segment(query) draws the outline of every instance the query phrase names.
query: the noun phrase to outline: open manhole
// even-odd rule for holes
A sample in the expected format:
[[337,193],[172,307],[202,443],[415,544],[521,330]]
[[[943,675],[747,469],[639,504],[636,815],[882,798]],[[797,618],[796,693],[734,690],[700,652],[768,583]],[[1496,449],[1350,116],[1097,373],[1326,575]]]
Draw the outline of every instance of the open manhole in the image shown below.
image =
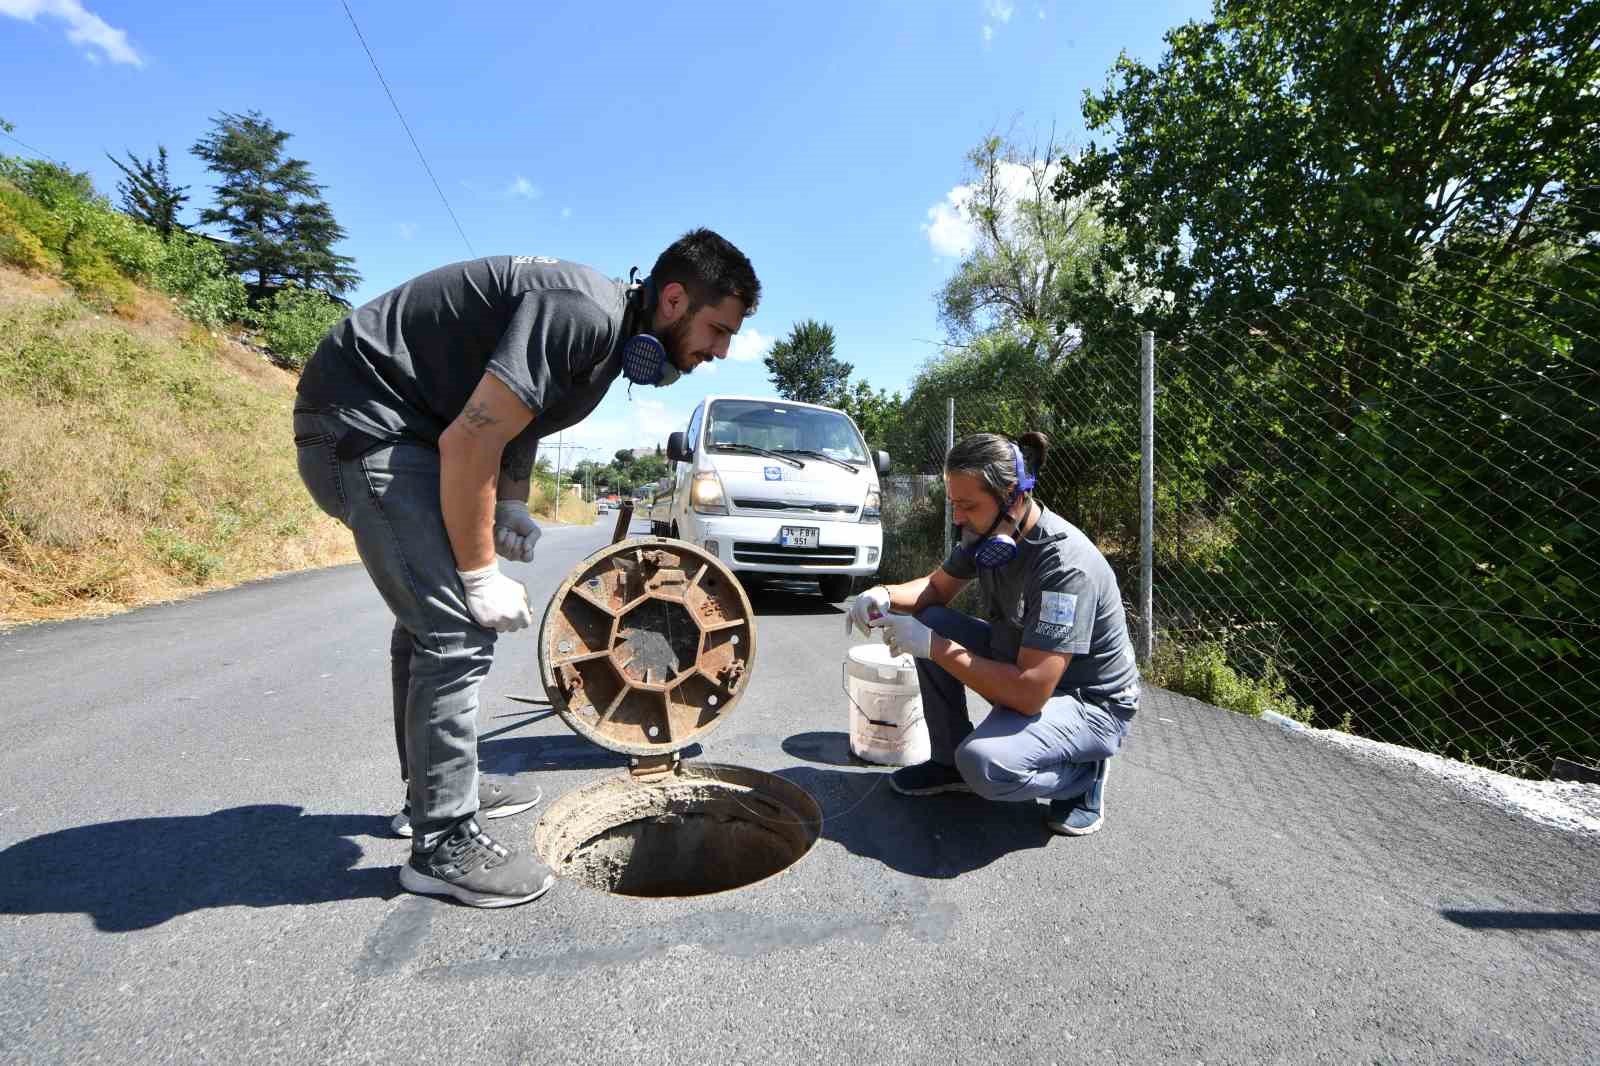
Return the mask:
[[698,764],[648,779],[611,778],[574,790],[555,802],[538,823],[533,842],[546,863],[560,875],[601,891],[637,897],[677,897],[709,894],[753,885],[790,867],[808,852],[821,833],[821,808],[805,790],[776,775],[734,765]]
[[702,740],[728,716],[748,686],[755,650],[755,621],[750,602],[736,579],[715,557],[686,542],[649,536],[611,544],[581,562],[558,589],[546,611],[539,639],[541,677],[554,709],[574,731],[600,745],[633,756],[629,773],[581,787],[552,804],[535,828],[534,847],[558,874],[603,891],[638,897],[695,896],[749,886],[785,870],[805,855],[821,833],[821,808],[801,787],[775,775],[737,765],[680,763],[680,750]]

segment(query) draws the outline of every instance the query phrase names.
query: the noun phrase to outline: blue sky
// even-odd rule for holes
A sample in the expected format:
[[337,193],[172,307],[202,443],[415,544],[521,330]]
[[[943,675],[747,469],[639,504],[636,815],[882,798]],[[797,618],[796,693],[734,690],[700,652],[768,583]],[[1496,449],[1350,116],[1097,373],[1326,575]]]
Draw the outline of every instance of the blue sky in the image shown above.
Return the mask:
[[[250,5],[81,0],[0,0],[0,111],[22,143],[92,175],[109,194],[118,175],[103,154],[169,147],[175,176],[204,204],[210,177],[187,150],[220,111],[258,110],[293,135],[288,150],[309,162],[348,238],[343,246],[364,276],[357,303],[427,269],[476,254],[551,255],[587,263],[615,277],[648,265],[677,234],[702,224],[721,232],[751,256],[765,293],[732,358],[664,390],[615,388],[592,418],[565,436],[604,457],[617,448],[664,438],[707,392],[771,393],[759,355],[798,320],[813,317],[834,325],[841,356],[874,386],[903,391],[941,337],[932,295],[955,267],[960,223],[950,212],[951,196],[967,179],[963,155],[990,132],[1082,144],[1081,92],[1100,88],[1120,50],[1154,63],[1165,30],[1209,13],[1201,0],[1122,4],[987,0],[911,3],[473,3],[347,1],[462,228],[458,233],[389,103],[339,0]],[[17,140],[0,138],[0,150],[27,155]]]

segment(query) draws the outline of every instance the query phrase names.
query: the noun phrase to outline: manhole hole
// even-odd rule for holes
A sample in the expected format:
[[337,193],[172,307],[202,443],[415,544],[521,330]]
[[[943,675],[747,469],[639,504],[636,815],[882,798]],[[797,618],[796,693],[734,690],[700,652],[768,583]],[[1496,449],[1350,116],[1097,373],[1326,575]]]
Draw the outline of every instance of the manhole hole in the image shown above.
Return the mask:
[[697,764],[651,778],[609,778],[572,791],[551,806],[534,829],[535,848],[558,875],[606,892],[637,897],[678,897],[702,895],[747,887],[783,871],[805,856],[821,833],[821,810],[813,798],[800,787],[776,775],[732,764]]

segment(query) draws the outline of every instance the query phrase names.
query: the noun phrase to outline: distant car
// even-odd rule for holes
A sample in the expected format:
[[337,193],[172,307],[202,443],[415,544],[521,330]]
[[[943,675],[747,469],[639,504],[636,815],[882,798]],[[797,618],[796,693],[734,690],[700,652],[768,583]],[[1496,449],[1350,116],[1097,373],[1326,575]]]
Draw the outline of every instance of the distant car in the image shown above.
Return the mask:
[[611,504],[607,500],[602,500],[597,503],[596,514],[606,514],[611,512]]

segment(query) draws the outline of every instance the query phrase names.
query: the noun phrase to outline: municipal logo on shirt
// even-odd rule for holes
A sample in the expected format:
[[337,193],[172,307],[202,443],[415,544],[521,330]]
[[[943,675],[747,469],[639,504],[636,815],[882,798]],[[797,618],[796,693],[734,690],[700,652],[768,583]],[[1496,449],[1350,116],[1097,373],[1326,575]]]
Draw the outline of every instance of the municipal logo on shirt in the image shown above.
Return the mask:
[[764,476],[766,481],[782,481],[782,471],[780,467],[774,466],[766,466],[764,469]]
[[1077,595],[1068,593],[1047,591],[1041,594],[1040,623],[1071,629],[1075,621]]

